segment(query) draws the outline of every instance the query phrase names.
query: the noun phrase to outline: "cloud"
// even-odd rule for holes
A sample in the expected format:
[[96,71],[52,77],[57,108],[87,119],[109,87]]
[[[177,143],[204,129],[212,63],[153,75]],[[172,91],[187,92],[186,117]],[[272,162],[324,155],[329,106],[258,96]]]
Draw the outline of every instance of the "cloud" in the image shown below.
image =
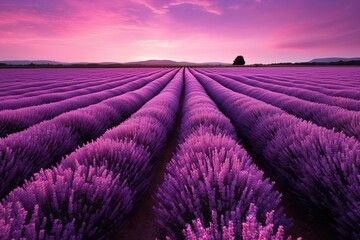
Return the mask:
[[168,6],[166,5],[162,5],[158,6],[158,5],[153,3],[153,1],[145,0],[137,0],[133,2],[135,2],[139,4],[144,6],[153,12],[153,13],[158,14],[164,14],[168,12]]
[[143,0],[135,0],[133,1],[144,6],[156,14],[165,14],[169,12],[171,7],[175,7],[181,5],[187,4],[192,5],[197,7],[201,10],[209,13],[219,15],[223,14],[223,12],[219,6],[213,1],[207,0],[175,0],[163,1]]
[[209,13],[215,14],[218,15],[222,15],[223,13],[219,6],[212,1],[206,0],[196,0],[192,1],[186,0],[174,0],[169,3],[169,6],[175,6],[185,4],[189,4],[194,5],[200,7],[200,9]]

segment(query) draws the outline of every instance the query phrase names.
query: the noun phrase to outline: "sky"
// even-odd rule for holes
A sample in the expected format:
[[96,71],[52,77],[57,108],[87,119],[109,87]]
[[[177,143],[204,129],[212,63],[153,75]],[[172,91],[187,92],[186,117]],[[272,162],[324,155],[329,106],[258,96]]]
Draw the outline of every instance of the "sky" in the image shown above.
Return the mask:
[[243,55],[246,63],[299,62],[321,57],[360,57],[360,0],[192,0],[35,0],[0,0],[0,60],[52,60],[68,62],[127,62],[151,59],[170,59],[178,61],[203,62],[232,62],[237,55]]

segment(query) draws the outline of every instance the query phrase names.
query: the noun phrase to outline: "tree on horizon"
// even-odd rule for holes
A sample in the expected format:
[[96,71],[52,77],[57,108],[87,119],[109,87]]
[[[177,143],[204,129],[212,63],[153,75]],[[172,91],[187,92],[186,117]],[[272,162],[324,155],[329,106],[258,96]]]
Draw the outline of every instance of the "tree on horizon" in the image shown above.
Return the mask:
[[236,57],[233,63],[233,65],[245,65],[245,61],[243,56],[240,55]]

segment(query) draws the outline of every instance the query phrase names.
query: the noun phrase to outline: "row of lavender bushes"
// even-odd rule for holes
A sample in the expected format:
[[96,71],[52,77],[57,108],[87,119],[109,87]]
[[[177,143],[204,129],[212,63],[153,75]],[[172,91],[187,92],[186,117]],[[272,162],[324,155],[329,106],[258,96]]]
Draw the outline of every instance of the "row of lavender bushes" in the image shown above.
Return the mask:
[[248,141],[250,148],[260,156],[267,171],[286,194],[316,213],[326,213],[332,215],[332,222],[338,234],[338,238],[347,239],[360,239],[360,207],[359,203],[360,195],[360,143],[356,140],[345,135],[315,125],[309,122],[301,120],[275,107],[247,96],[231,91],[205,75],[192,71],[221,109],[232,121],[241,136]]
[[[107,99],[115,97],[124,93],[138,89],[155,80],[163,76],[167,72],[163,72],[154,74],[148,77],[138,79],[134,78],[131,78],[120,81],[111,89],[106,89],[101,91],[67,99],[61,101],[40,105],[11,110],[4,110],[0,112],[0,137],[4,137],[9,134],[21,131],[40,122],[53,118],[63,113],[74,110],[101,102]],[[171,71],[168,75],[172,75]]]
[[343,97],[331,96],[318,92],[300,88],[296,87],[291,87],[280,85],[275,85],[267,82],[271,81],[268,79],[266,83],[248,78],[247,77],[230,75],[225,74],[224,76],[230,77],[236,80],[247,84],[253,86],[261,87],[271,91],[285,94],[290,96],[294,96],[308,101],[321,103],[340,107],[349,110],[360,111],[360,105],[358,100]]
[[185,94],[180,135],[178,148],[176,153],[168,165],[164,181],[158,189],[155,197],[157,204],[154,208],[157,216],[157,221],[168,237],[174,239],[283,239],[284,230],[282,225],[289,225],[280,205],[281,195],[273,189],[274,184],[263,177],[263,173],[253,164],[251,158],[241,146],[236,141],[236,132],[229,119],[225,117],[207,95],[204,90],[192,75],[186,69],[185,78]]
[[[70,89],[86,87],[89,84],[94,84],[98,81],[113,79],[118,78],[119,73],[130,76],[136,74],[149,72],[149,69],[137,69],[138,71],[131,69],[117,69],[112,71],[107,69],[83,69],[79,71],[79,69],[73,69],[3,69],[0,81],[0,100],[36,96],[55,90],[59,92],[66,92]],[[158,69],[154,69],[155,72]]]
[[308,82],[306,78],[304,77],[291,78],[287,78],[281,77],[281,79],[277,78],[273,79],[274,78],[267,79],[266,76],[252,76],[251,78],[254,80],[264,82],[270,82],[273,84],[285,86],[290,87],[295,87],[322,93],[331,96],[347,98],[353,99],[360,100],[359,88],[349,85],[348,81],[345,80],[343,75],[335,79],[331,79],[327,78],[325,83],[319,82],[319,78],[312,82]]
[[208,76],[214,79],[226,87],[232,90],[262,101],[278,107],[291,114],[303,119],[311,121],[318,125],[329,129],[333,129],[338,132],[344,132],[346,135],[355,137],[356,139],[360,140],[360,113],[355,111],[351,111],[334,106],[307,101],[283,94],[274,92],[264,89],[247,85],[239,81],[234,80],[230,78],[218,75],[208,74]]
[[[102,134],[109,128],[117,125],[137,110],[150,99],[160,92],[161,89],[170,81],[177,71],[173,71],[151,82],[138,90],[121,95],[90,106],[62,114],[55,118],[33,126],[24,131],[10,135],[6,138],[0,139],[0,180],[0,199],[2,199],[7,193],[20,184],[41,168],[47,168],[58,161],[65,155],[71,152],[78,146],[90,140],[98,137]],[[149,81],[145,79],[145,84]]]
[[[264,72],[260,71],[250,75],[248,74],[241,74],[248,80],[256,80],[253,82],[270,83],[282,86],[301,88],[317,92],[323,93],[327,95],[355,99],[360,100],[359,86],[359,82],[353,80],[358,79],[359,73],[358,71],[353,71],[349,68],[345,69],[323,68],[319,70],[318,68],[314,68],[310,71],[299,69],[295,72],[291,69],[283,68],[278,70],[278,72],[270,75]],[[219,74],[230,77],[239,74],[235,71],[221,69],[217,70],[213,69],[207,69],[207,73],[212,73]]]
[[10,95],[5,97],[1,97],[0,110],[13,109],[17,109],[31,106],[38,105],[46,104],[63,100],[84,95],[100,92],[115,88],[122,85],[135,80],[149,76],[155,73],[154,71],[150,71],[142,74],[128,74],[124,73],[120,77],[109,79],[105,78],[100,80],[86,81],[85,83],[79,84],[74,83],[65,87],[50,88],[44,84],[43,90],[37,91],[35,96],[32,89],[28,89],[32,96],[26,96],[26,94],[20,95]]
[[[80,148],[62,160],[58,166],[46,170],[42,170],[23,186],[12,191],[0,206],[0,239],[102,239],[107,238],[114,227],[118,227],[133,207],[141,193],[145,190],[151,176],[151,171],[154,163],[153,158],[158,155],[166,143],[166,139],[173,127],[176,117],[182,86],[182,72],[179,72],[163,91],[147,103],[127,120],[118,126],[107,131],[102,137]],[[148,95],[149,91],[143,90],[142,95]],[[158,87],[161,88],[163,82],[158,82]]]

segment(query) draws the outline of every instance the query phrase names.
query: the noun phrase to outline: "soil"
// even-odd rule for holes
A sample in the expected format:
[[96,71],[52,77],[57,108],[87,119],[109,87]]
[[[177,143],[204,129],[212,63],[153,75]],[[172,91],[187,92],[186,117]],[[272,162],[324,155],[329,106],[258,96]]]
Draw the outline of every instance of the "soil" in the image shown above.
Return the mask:
[[293,226],[286,232],[294,237],[302,237],[303,240],[337,240],[337,235],[333,228],[329,227],[329,221],[327,216],[321,217],[315,217],[308,214],[309,211],[301,206],[295,202],[290,200],[283,196],[282,206],[284,207],[285,214],[292,219]]

